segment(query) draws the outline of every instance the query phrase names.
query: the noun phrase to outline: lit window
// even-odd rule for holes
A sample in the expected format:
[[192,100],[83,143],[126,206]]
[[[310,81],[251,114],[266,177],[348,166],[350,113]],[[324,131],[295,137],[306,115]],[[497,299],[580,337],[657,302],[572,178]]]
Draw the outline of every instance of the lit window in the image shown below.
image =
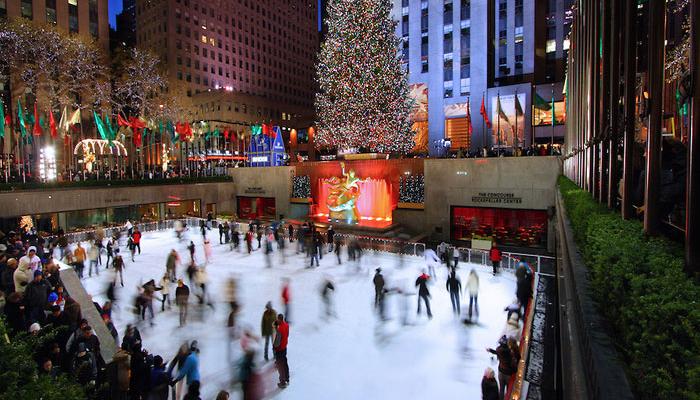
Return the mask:
[[546,45],[546,53],[552,53],[556,51],[556,40],[547,40]]
[[202,35],[201,38],[201,42],[206,44],[207,42],[207,37],[206,35]]
[[564,51],[569,50],[570,45],[570,41],[569,39],[565,39],[563,42],[563,49]]

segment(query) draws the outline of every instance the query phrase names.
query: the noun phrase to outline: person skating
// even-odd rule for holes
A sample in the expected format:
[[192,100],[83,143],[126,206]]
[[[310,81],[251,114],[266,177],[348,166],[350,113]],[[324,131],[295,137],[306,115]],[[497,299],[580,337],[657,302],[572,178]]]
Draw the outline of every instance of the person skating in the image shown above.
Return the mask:
[[435,265],[439,265],[440,259],[433,249],[429,248],[425,250],[424,255],[425,262],[428,268],[429,273],[431,277],[436,278]]
[[255,371],[255,362],[254,364],[255,353],[255,349],[247,349],[244,354],[240,362],[239,367],[238,379],[241,384],[242,394],[242,400],[258,400],[262,398],[258,392],[257,374]]
[[193,241],[190,241],[190,242],[187,248],[189,252],[192,264],[195,260],[195,245]]
[[263,312],[261,320],[261,335],[264,339],[264,357],[265,361],[269,360],[268,354],[269,345],[272,340],[273,330],[273,324],[275,321],[277,316],[277,312],[272,307],[272,303],[268,301]]
[[286,322],[291,324],[290,317],[291,299],[290,278],[283,278],[282,281],[283,282],[282,287],[281,298],[284,306],[285,314],[284,312]]
[[499,394],[499,398],[503,400],[510,376],[517,370],[517,361],[515,356],[511,352],[506,336],[502,336],[496,349],[487,348],[486,350],[491,353],[496,355],[499,361],[498,372]]
[[201,296],[198,296],[199,300],[199,304],[205,304],[213,308],[214,308],[213,304],[207,295],[208,274],[205,267],[201,267],[197,269],[195,276],[195,283],[200,287]]
[[200,232],[202,236],[203,239],[206,239],[206,234],[207,228],[204,221],[202,219],[200,222]]
[[89,271],[89,277],[93,276],[92,275],[93,267],[94,267],[96,275],[100,276],[99,275],[98,261],[99,255],[99,249],[94,242],[90,247],[88,251]]
[[176,303],[178,307],[179,311],[179,326],[181,327],[186,325],[187,319],[188,307],[188,303],[190,292],[189,287],[180,279],[177,283],[178,287],[176,289],[175,293]]
[[383,308],[383,304],[385,291],[384,287],[385,285],[385,281],[383,276],[381,272],[381,268],[376,268],[375,273],[373,280],[374,287],[375,291],[375,296],[374,305],[375,309],[379,311]]
[[227,220],[223,225],[224,237],[224,243],[228,244],[230,241],[230,235],[231,229]]
[[203,248],[205,257],[205,264],[208,264],[212,259],[212,249],[209,240],[205,239],[203,244]]
[[161,312],[165,312],[165,307],[166,301],[169,309],[170,309],[171,305],[169,294],[171,281],[168,272],[161,278],[160,284],[161,298]]
[[337,259],[338,265],[341,265],[342,264],[341,255],[341,242],[340,238],[337,237],[333,240],[335,240],[334,249],[335,254]]
[[224,224],[220,223],[218,224],[219,236],[220,244],[223,244],[224,232]]
[[316,267],[320,266],[319,261],[319,249],[320,249],[317,242],[313,239],[312,238],[312,243],[309,248],[310,261],[310,265],[309,268],[312,268],[314,265],[314,260],[316,263]]
[[179,262],[179,256],[176,250],[172,249],[168,255],[166,262],[166,275],[170,280],[173,284],[176,280],[176,272],[177,266]]
[[240,242],[240,238],[238,230],[234,228],[232,231],[231,236],[232,241],[231,241],[233,248],[237,251],[239,251]]
[[289,385],[289,369],[287,357],[287,349],[289,334],[289,325],[285,320],[283,314],[278,314],[277,319],[274,324],[275,332],[275,337],[273,345],[273,349],[275,360],[279,375],[279,380],[278,387],[283,388]]
[[129,219],[128,218],[124,226],[127,231],[127,235],[130,236],[132,235],[133,231],[133,225]]
[[332,225],[328,227],[327,235],[328,251],[329,253],[333,251],[335,232]]
[[121,255],[118,254],[114,257],[112,266],[113,265],[115,277],[115,282],[116,280],[116,276],[118,275],[120,279],[120,283],[122,287],[124,286],[123,273],[124,267],[124,263],[123,259]]
[[487,367],[484,372],[481,384],[482,396],[482,400],[499,400],[499,391],[498,384],[495,377],[495,373],[493,369],[489,367]]
[[78,273],[79,278],[81,279],[83,278],[84,264],[86,257],[86,252],[79,241],[76,248],[73,252],[73,257],[74,267]]
[[141,243],[142,235],[138,228],[134,226],[134,231],[132,235],[134,246],[134,247],[138,249],[138,253],[140,256],[141,252],[141,248],[140,243]]
[[136,247],[133,236],[129,236],[127,242],[127,246],[129,250],[132,262],[135,262],[135,255]]
[[469,297],[469,310],[468,314],[470,322],[472,319],[472,312],[473,310],[478,319],[479,313],[478,303],[479,283],[479,278],[475,270],[471,269],[467,282],[467,293]]
[[493,273],[494,277],[498,272],[498,268],[500,267],[500,263],[502,258],[502,255],[500,249],[498,249],[497,244],[494,242],[491,249],[490,250],[489,255],[491,263],[492,263]]
[[233,362],[233,356],[232,347],[233,343],[237,338],[238,334],[237,332],[238,328],[237,323],[237,318],[239,311],[239,307],[236,301],[232,302],[230,307],[230,311],[227,322],[227,330],[229,342],[227,343],[228,359]]
[[461,311],[460,304],[461,286],[461,282],[457,276],[455,271],[453,269],[450,275],[446,282],[446,290],[449,292],[452,305],[453,313],[458,316],[460,315]]
[[106,245],[106,249],[107,257],[105,265],[105,269],[108,269],[110,264],[110,260],[112,260],[114,256],[114,242],[112,238],[109,238]]
[[293,244],[294,240],[295,229],[292,223],[289,223],[288,226],[288,232],[289,242]]
[[253,250],[253,248],[252,243],[254,234],[252,230],[250,230],[246,233],[245,238],[247,253],[250,254]]
[[524,262],[519,262],[518,266],[515,272],[517,283],[516,296],[522,308],[521,315],[525,315],[526,308],[532,295],[532,272],[528,264]]
[[150,400],[168,400],[168,391],[169,375],[167,374],[165,364],[162,357],[157,354],[153,359],[153,367],[150,374],[150,387],[147,399]]
[[258,249],[262,248],[261,247],[261,243],[263,234],[264,233],[262,227],[258,226],[257,230],[256,230],[257,248]]
[[193,340],[190,346],[189,354],[185,358],[184,362],[178,371],[178,373],[170,383],[171,386],[176,384],[179,381],[186,377],[186,382],[188,386],[188,393],[192,392],[194,387],[198,394],[200,383],[199,360],[198,354],[199,350],[197,340]]
[[325,278],[321,288],[321,298],[324,305],[324,314],[326,318],[328,318],[335,315],[332,304],[331,293],[335,292],[335,288],[332,282],[329,278]]
[[432,314],[429,301],[430,295],[427,285],[430,278],[431,277],[424,272],[416,279],[415,286],[419,288],[419,293],[417,309],[417,314],[420,315],[421,313],[421,299],[425,304],[426,308],[428,317],[432,320]]
[[458,267],[460,255],[459,249],[456,246],[452,248],[452,257],[454,262],[454,266],[452,267],[456,268]]

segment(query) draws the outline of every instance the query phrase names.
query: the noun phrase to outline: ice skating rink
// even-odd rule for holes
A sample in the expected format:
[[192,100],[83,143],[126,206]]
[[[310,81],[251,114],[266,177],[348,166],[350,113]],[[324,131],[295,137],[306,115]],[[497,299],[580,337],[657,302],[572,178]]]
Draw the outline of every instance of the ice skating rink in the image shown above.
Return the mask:
[[[178,328],[178,312],[173,300],[172,310],[160,311],[160,302],[154,299],[155,325],[139,323],[145,349],[169,361],[183,341],[198,340],[201,350],[202,399],[213,399],[221,388],[230,391],[233,399],[241,398],[239,385],[232,385],[234,369],[242,352],[238,341],[230,342],[226,325],[229,309],[224,299],[225,282],[234,275],[239,281],[238,299],[242,306],[238,319],[239,327],[251,327],[256,334],[260,335],[260,321],[266,302],[271,300],[277,312],[283,312],[280,295],[282,278],[290,277],[292,302],[288,357],[290,369],[290,386],[273,394],[276,399],[322,400],[329,399],[481,399],[480,383],[484,369],[489,366],[497,371],[497,360],[484,348],[496,346],[506,320],[504,309],[515,296],[515,277],[507,271],[493,278],[488,267],[459,263],[458,274],[465,287],[470,268],[475,268],[480,276],[479,315],[478,324],[466,325],[453,315],[445,284],[447,272],[444,266],[439,268],[430,290],[433,319],[416,315],[417,291],[413,283],[425,266],[423,258],[398,256],[386,253],[365,252],[359,267],[347,261],[347,254],[343,248],[343,264],[338,266],[335,254],[324,254],[319,268],[307,269],[308,261],[287,245],[285,264],[275,246],[272,268],[267,268],[262,248],[250,254],[230,250],[228,245],[219,245],[218,229],[208,232],[214,255],[207,265],[208,290],[215,307],[198,311],[195,294],[199,291],[191,284],[190,313],[187,327]],[[132,310],[137,287],[153,278],[158,283],[164,273],[167,254],[172,248],[178,251],[182,261],[177,273],[188,285],[185,269],[190,256],[186,248],[190,239],[195,243],[197,264],[204,264],[202,238],[198,231],[188,231],[186,240],[178,241],[173,231],[144,233],[141,243],[142,252],[132,264],[127,250],[122,244],[121,253],[125,261],[124,288],[117,286],[118,307],[112,315],[121,340],[127,324],[139,321]],[[373,309],[374,291],[372,280],[376,267],[382,268],[387,288],[409,289],[410,295],[391,294],[387,295],[387,322],[381,323]],[[84,285],[95,301],[103,304],[108,283],[113,277],[111,269],[88,279],[86,264]],[[332,296],[337,317],[325,319],[320,295],[321,283],[325,277],[330,278],[337,288]],[[402,325],[401,311],[404,303],[408,312],[408,324]],[[462,294],[462,320],[466,314],[469,299]],[[264,366],[261,342],[256,358],[258,367]],[[276,371],[269,381],[273,385],[277,378]],[[230,360],[227,348],[230,344],[233,353]],[[169,290],[174,299],[175,284]]]

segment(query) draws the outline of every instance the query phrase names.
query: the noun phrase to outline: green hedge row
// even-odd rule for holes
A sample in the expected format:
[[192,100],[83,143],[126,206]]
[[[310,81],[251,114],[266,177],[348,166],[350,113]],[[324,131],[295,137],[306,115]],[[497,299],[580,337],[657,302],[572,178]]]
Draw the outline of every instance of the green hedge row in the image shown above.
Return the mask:
[[116,187],[150,185],[162,185],[183,184],[225,182],[232,181],[232,177],[225,175],[223,176],[199,177],[187,177],[177,178],[118,180],[93,180],[65,182],[43,183],[36,182],[26,183],[0,183],[0,192],[5,191],[28,190],[42,189],[42,190],[62,188],[104,187]]
[[612,337],[622,356],[632,388],[640,399],[700,399],[700,290],[700,286],[683,272],[683,256],[681,247],[665,239],[645,237],[640,221],[624,220],[617,214],[600,205],[568,178],[560,177],[559,186],[576,240],[588,269],[593,294],[600,311],[608,322]]

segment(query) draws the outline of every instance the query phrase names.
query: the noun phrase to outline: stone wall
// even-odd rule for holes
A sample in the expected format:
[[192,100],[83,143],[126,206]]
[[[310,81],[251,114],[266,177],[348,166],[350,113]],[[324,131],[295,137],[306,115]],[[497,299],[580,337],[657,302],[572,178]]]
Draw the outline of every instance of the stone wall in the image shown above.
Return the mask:
[[276,217],[278,218],[282,215],[286,216],[290,215],[290,201],[292,186],[292,177],[294,174],[294,167],[262,167],[258,168],[237,168],[228,170],[234,181],[233,200],[233,211],[237,213],[236,204],[236,196],[257,197],[270,197],[275,198],[276,204]]
[[75,189],[71,188],[59,189],[34,190],[0,193],[0,218],[6,218],[32,214],[54,213],[68,211],[105,208],[142,204],[162,203],[175,200],[200,200],[201,208],[206,211],[206,204],[215,204],[218,212],[234,211],[235,205],[234,182],[229,182],[213,183],[145,186],[85,188]]
[[503,158],[458,159],[426,159],[425,164],[425,211],[426,231],[430,232],[433,238],[441,240],[449,239],[450,231],[450,206],[460,206],[528,209],[533,210],[545,210],[555,205],[556,178],[561,174],[561,164],[557,157],[509,157]]

